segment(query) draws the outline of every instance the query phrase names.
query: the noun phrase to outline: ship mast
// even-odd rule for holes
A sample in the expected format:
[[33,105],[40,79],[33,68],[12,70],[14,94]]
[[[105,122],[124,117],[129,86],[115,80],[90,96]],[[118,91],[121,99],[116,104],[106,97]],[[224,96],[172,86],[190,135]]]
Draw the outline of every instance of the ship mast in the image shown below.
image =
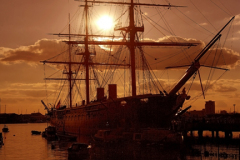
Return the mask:
[[[158,6],[171,8],[169,7],[183,7],[181,6],[167,5],[149,4],[139,3],[135,3],[131,0],[131,2],[130,3],[122,2],[114,2],[94,1],[88,1],[88,2],[95,3],[116,4],[125,5],[129,5],[129,26],[116,29],[114,30],[119,30],[124,31],[129,34],[129,40],[126,42],[108,42],[104,44],[109,45],[127,45],[129,49],[130,53],[130,59],[131,63],[130,65],[131,69],[132,97],[136,96],[136,71],[135,54],[135,50],[136,46],[141,46],[145,45],[152,46],[194,46],[197,44],[191,43],[180,43],[176,42],[166,43],[146,42],[143,42],[135,41],[135,36],[137,36],[137,32],[141,32],[145,31],[143,26],[139,27],[135,26],[134,9],[135,5],[154,6]],[[87,73],[88,73],[87,69],[88,65],[86,61],[86,97],[89,97],[89,82],[87,85],[88,80],[87,79]],[[100,45],[104,45],[103,42],[90,42],[91,44]],[[69,42],[69,43],[74,44],[81,44],[81,42],[75,42],[77,41],[73,42]],[[87,0],[85,0],[86,5],[85,8],[88,8],[87,4]],[[85,48],[87,45],[87,40],[85,40]],[[87,24],[86,27],[86,36],[88,35],[87,32]],[[87,16],[86,17],[86,25],[87,23]],[[87,99],[87,103],[89,102]],[[87,57],[86,60],[88,59]],[[87,14],[87,10],[86,13]]]
[[[69,70],[68,74],[69,80],[69,98],[70,102],[69,103],[71,109],[72,107],[72,71],[71,67],[72,69],[71,64],[71,58],[72,60],[71,55],[71,45],[69,45]],[[69,15],[69,42],[71,40],[70,31],[70,12]]]
[[88,7],[87,0],[85,0],[85,25],[86,32],[85,41],[85,63],[86,79],[86,103],[89,104],[89,56],[90,56],[88,48],[88,33],[89,35],[88,30]]
[[136,79],[135,62],[135,47],[134,43],[135,41],[135,37],[136,31],[134,23],[135,22],[134,19],[134,9],[133,0],[131,0],[131,4],[129,8],[129,13],[130,19],[129,23],[130,31],[130,45],[129,45],[131,60],[131,68],[132,84],[132,96],[136,96]]

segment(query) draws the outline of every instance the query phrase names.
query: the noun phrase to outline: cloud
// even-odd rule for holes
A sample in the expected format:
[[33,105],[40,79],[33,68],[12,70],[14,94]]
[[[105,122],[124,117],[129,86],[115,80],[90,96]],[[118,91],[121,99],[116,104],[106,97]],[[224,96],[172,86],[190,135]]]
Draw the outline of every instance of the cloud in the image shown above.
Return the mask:
[[219,82],[215,85],[229,84],[233,84],[240,87],[240,79],[221,79],[217,81]]
[[[240,39],[239,37],[233,37],[229,39],[232,41],[239,41]],[[240,33],[240,31],[237,32]]]
[[[202,84],[205,95],[207,94],[208,95],[220,94],[222,95],[232,93],[231,95],[237,93],[238,89],[239,87],[240,89],[240,80],[222,79],[221,79],[217,81],[213,80],[212,81],[206,80],[202,80]],[[187,92],[189,91],[190,93],[188,94],[193,95],[202,94],[202,90],[200,82],[198,78],[193,82],[190,80],[184,85],[182,86],[185,87]],[[173,80],[161,79],[159,81],[163,87],[164,89],[169,88],[169,86],[173,86],[171,88],[177,84],[172,82],[174,81]],[[182,88],[178,91],[181,92]],[[171,91],[169,90],[168,90],[166,91]],[[158,87],[160,88],[159,85]],[[158,84],[157,82],[156,84]]]
[[[204,42],[193,39],[189,39],[177,37],[166,37],[158,40],[161,42],[164,42],[170,39],[177,39],[178,42],[195,43],[199,43],[199,45],[194,47],[189,47],[191,48],[186,47],[182,48],[178,47],[173,47],[149,48],[145,47],[145,52],[147,53],[151,53],[151,55],[147,54],[146,53],[146,57],[151,65],[152,69],[163,69],[167,66],[174,66],[189,65],[193,62],[195,57],[199,54],[205,45],[205,43]],[[218,67],[222,66],[230,68],[233,68],[239,65],[239,61],[240,57],[239,53],[231,49],[225,48],[212,48],[204,55],[200,61],[200,63],[205,65],[212,66],[218,66]]]
[[14,97],[23,98],[31,98],[29,97],[35,98],[33,97],[38,98],[42,98],[44,97],[45,99],[46,95],[46,90],[42,89],[43,90],[38,90],[26,89],[18,90],[20,89],[15,90],[17,89],[10,89],[6,90],[1,90],[0,93],[6,96],[12,96],[14,100]]
[[[138,57],[137,55],[141,55],[141,52],[145,53],[146,59],[150,65],[153,70],[163,69],[167,66],[191,64],[196,56],[201,50],[205,46],[204,42],[195,39],[176,37],[166,36],[155,41],[150,39],[145,39],[145,41],[154,42],[171,42],[198,43],[199,45],[192,47],[182,47],[178,46],[168,47],[164,46],[158,47],[148,47],[146,46],[141,50],[136,51],[136,59],[136,63],[141,63],[142,59],[140,56]],[[55,60],[57,60],[57,57],[62,60],[66,61],[66,55],[61,55],[65,50],[68,55],[67,49],[68,51],[67,45],[61,40],[51,39],[43,39],[38,41],[33,45],[28,46],[24,46],[14,49],[4,48],[0,48],[0,63],[9,64],[15,63],[26,62],[29,64],[37,64],[41,61],[48,59],[55,56]],[[239,62],[239,53],[227,48],[222,48],[220,49],[213,49],[208,51],[208,52],[201,61],[202,62],[206,61],[205,65],[212,65],[213,62],[215,66],[227,66],[231,68],[235,67]],[[115,46],[112,53],[105,51],[99,47],[95,47],[97,53],[95,57],[96,58],[92,58],[94,62],[99,59],[102,63],[106,63],[107,58],[109,63],[125,64],[131,60],[125,56],[129,55],[128,48],[117,49]],[[118,56],[119,51],[120,52],[126,55]],[[94,50],[90,50],[90,52],[94,52]],[[138,68],[141,69],[140,65]],[[116,54],[113,54],[114,51]]]
[[198,25],[204,26],[209,25],[205,22]]
[[0,53],[1,56],[5,56],[3,57],[1,57],[1,62],[16,63],[18,63],[22,61],[26,62],[30,62],[39,63],[39,61],[46,59],[57,54],[61,52],[61,49],[64,44],[59,40],[55,40],[44,39],[37,41],[34,45],[26,46],[22,46],[18,48],[14,49],[11,49],[1,48]]
[[[223,79],[225,80],[212,81],[208,82],[207,80],[205,80],[202,82],[204,90],[205,90],[207,82],[210,84],[208,84],[207,88],[207,92],[214,93],[212,92],[224,93],[229,92],[233,93],[237,91],[239,89],[237,89],[240,85],[239,86],[239,81],[237,80],[233,80]],[[187,83],[187,85],[191,85],[191,89],[191,90],[198,91],[203,91],[201,90],[200,81],[197,82],[197,81],[192,84],[190,84],[190,82]],[[215,82],[217,83],[214,83]]]
[[215,48],[208,51],[208,55],[204,58],[203,58],[201,62],[204,62],[205,65],[222,66],[226,66],[232,68],[239,64],[240,54],[236,52],[231,49],[225,48]]
[[[5,99],[6,97],[17,98],[15,97],[22,98],[46,98],[47,94],[50,95],[54,93],[57,87],[57,84],[53,83],[46,84],[42,83],[13,83],[6,85],[2,85],[0,92],[1,95],[4,95]],[[48,89],[47,91],[45,90]]]
[[10,84],[11,89],[12,88],[19,89],[29,88],[34,89],[42,89],[47,88],[53,90],[57,88],[58,84],[53,82],[51,83],[14,83]]
[[233,92],[237,91],[237,88],[236,88],[231,85],[215,85],[214,91],[217,92],[225,92],[223,93],[228,92]]
[[234,25],[240,25],[240,14],[239,14],[235,16],[235,19],[234,22],[235,20]]

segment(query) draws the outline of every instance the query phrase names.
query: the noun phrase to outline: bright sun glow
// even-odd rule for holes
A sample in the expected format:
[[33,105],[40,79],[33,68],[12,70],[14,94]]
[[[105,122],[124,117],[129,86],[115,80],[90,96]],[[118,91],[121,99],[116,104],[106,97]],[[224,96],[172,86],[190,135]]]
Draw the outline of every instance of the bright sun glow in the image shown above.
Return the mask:
[[104,16],[102,16],[97,22],[97,24],[100,29],[107,30],[111,29],[113,26],[114,25],[113,22],[112,18],[106,15]]

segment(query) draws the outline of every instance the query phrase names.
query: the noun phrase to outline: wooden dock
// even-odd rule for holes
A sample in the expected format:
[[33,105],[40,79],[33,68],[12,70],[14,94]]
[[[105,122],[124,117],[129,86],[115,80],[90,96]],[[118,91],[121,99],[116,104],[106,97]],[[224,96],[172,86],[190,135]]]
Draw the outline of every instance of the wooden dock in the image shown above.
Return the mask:
[[191,135],[193,131],[197,131],[198,132],[198,136],[201,137],[203,136],[203,131],[211,131],[212,133],[212,137],[219,137],[219,131],[224,132],[225,132],[225,138],[232,138],[232,132],[240,132],[240,114],[228,114],[224,115],[216,114],[217,115],[206,116],[208,117],[194,118],[184,117],[178,120],[174,121],[173,122],[173,129],[177,131],[182,132],[185,136],[189,131]]

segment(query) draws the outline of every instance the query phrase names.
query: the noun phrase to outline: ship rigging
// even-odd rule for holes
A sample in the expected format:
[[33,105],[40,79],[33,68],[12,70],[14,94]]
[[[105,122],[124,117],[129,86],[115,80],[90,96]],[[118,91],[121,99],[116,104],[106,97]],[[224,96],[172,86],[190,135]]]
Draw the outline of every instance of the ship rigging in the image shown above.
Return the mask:
[[[135,3],[131,0],[131,3],[117,2],[90,1],[85,0],[85,5],[83,5],[85,14],[85,34],[70,34],[70,23],[69,26],[69,34],[54,34],[60,36],[69,36],[69,41],[63,41],[69,45],[69,61],[41,61],[45,64],[46,63],[64,64],[68,65],[68,72],[64,73],[68,75],[68,79],[58,78],[46,78],[46,80],[68,80],[69,84],[69,106],[72,107],[72,85],[72,81],[79,80],[84,80],[86,88],[85,95],[86,93],[86,103],[89,104],[90,102],[90,95],[89,88],[90,84],[89,71],[89,67],[94,66],[108,65],[115,66],[130,66],[131,70],[131,84],[132,88],[131,89],[133,97],[137,95],[136,82],[136,70],[135,53],[137,48],[141,52],[141,56],[144,56],[142,47],[145,46],[186,46],[190,47],[195,46],[199,43],[170,42],[148,42],[140,41],[140,37],[142,32],[144,32],[144,25],[138,26],[135,25],[136,21],[134,15],[135,15],[134,11],[136,10],[136,6],[138,7],[143,5],[146,6],[164,7],[168,8],[175,7],[184,7],[182,6],[176,6],[168,4],[168,5],[149,4],[139,3]],[[102,4],[102,3],[106,4],[125,5],[129,6],[129,23],[127,27],[120,27],[113,29],[116,31],[120,31],[123,37],[122,41],[107,40],[109,41],[97,41],[93,38],[101,36],[99,35],[93,35],[89,34],[89,28],[90,24],[88,18],[89,12],[89,8],[94,4]],[[115,63],[110,64],[104,63],[94,63],[91,57],[92,53],[90,53],[89,49],[91,45],[95,45],[122,46],[126,46],[129,50],[130,60],[129,64]],[[71,56],[72,49],[72,45],[85,45],[84,51],[80,53],[75,53],[79,55],[83,55],[84,62],[73,62]],[[73,78],[72,75],[76,73],[72,71],[72,65],[84,65],[86,74],[85,79],[81,79]],[[72,41],[71,39],[72,35],[74,37],[83,37],[84,40],[80,41]],[[113,36],[109,36],[101,35],[103,37],[115,37]],[[144,62],[145,57],[142,57]],[[96,80],[95,78],[91,80]],[[96,52],[95,50],[92,52]]]

